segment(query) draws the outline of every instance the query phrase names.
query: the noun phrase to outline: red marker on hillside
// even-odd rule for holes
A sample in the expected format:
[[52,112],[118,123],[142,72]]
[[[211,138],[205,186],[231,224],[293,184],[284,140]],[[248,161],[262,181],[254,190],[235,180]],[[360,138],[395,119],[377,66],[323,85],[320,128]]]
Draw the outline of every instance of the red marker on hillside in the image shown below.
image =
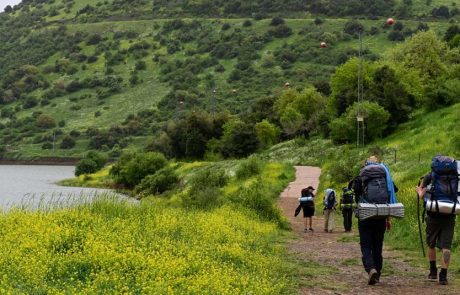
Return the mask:
[[394,24],[395,22],[396,21],[392,18],[388,18],[386,22],[386,24],[390,26]]
[[327,43],[325,42],[321,42],[320,45],[321,48],[326,48],[327,47]]

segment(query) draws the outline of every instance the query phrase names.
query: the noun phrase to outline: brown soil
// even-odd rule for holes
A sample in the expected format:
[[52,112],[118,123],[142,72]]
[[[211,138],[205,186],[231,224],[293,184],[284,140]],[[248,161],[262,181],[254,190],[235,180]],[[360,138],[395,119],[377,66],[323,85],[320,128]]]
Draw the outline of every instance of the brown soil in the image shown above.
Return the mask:
[[[302,213],[297,217],[292,216],[297,206],[301,188],[311,185],[316,188],[319,184],[320,168],[301,166],[296,168],[297,172],[295,181],[291,183],[281,195],[280,206],[291,223],[297,238],[289,242],[289,250],[302,265],[313,265],[313,268],[321,268],[316,275],[315,269],[308,272],[304,279],[299,294],[412,294],[416,295],[435,294],[460,294],[460,288],[452,283],[447,286],[442,286],[435,283],[426,281],[427,269],[417,266],[407,254],[385,248],[384,253],[384,266],[380,283],[374,286],[367,286],[367,276],[361,264],[361,254],[359,244],[359,238],[356,232],[344,233],[341,216],[335,215],[335,232],[325,234],[322,214],[317,211],[313,221],[314,233],[304,233]],[[322,200],[323,192],[316,192],[317,202]]]

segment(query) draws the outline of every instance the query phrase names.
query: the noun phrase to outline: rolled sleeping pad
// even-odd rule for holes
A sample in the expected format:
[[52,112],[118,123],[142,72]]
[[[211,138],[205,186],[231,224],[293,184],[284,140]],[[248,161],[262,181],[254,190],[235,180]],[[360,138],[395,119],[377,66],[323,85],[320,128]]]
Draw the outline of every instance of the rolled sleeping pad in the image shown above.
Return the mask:
[[298,200],[302,203],[308,202],[309,201],[313,201],[313,197],[309,196],[305,197],[298,198],[300,199]]
[[404,206],[402,203],[390,204],[380,204],[358,203],[358,215],[359,219],[364,220],[371,218],[380,218],[389,217],[404,218]]
[[[452,202],[440,201],[433,201],[429,200],[427,201],[426,202],[426,210],[430,212],[433,212],[445,214],[449,215],[450,214],[460,215],[460,204],[458,201],[456,204]],[[455,204],[455,212],[452,212],[454,207]],[[436,202],[437,204],[439,206],[436,206]]]

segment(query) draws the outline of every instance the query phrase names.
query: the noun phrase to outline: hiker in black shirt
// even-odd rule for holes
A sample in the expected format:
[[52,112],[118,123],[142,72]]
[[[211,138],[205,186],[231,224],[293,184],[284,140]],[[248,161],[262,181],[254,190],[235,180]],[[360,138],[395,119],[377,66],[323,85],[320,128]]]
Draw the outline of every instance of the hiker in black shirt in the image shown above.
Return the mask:
[[[382,254],[384,237],[385,231],[391,229],[391,221],[390,217],[385,219],[373,219],[359,220],[358,225],[360,237],[360,244],[362,255],[362,261],[365,269],[369,276],[368,283],[370,286],[380,281],[380,278],[383,265],[383,258]],[[367,183],[364,179],[363,172],[366,167],[362,167],[360,174],[352,181],[351,185],[355,194],[355,199],[358,204],[364,197]],[[376,156],[368,157],[367,164],[377,164],[380,162]],[[397,192],[397,188],[393,182],[395,192]]]
[[[453,239],[456,215],[452,214],[444,214],[427,211],[426,224],[426,239],[428,247],[428,257],[430,265],[430,272],[428,276],[428,280],[433,281],[438,281],[438,276],[436,262],[436,247],[442,251],[441,262],[441,270],[439,274],[439,283],[444,285],[448,283],[447,278],[447,271],[450,261],[451,251],[450,251]],[[416,190],[420,198],[424,198],[427,192],[427,188],[432,182],[432,174],[428,173],[424,178],[421,186],[417,187]]]

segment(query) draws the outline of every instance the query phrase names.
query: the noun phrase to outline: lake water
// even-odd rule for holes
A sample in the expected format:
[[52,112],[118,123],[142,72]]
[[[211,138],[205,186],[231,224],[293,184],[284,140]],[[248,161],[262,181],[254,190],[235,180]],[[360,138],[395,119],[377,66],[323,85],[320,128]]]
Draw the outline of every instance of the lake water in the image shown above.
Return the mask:
[[55,184],[58,181],[68,178],[74,177],[74,166],[60,166],[16,165],[0,165],[0,208],[9,208],[15,206],[36,207],[40,204],[61,203],[71,203],[84,201],[88,201],[96,195],[111,192],[110,190],[86,188],[63,187]]

